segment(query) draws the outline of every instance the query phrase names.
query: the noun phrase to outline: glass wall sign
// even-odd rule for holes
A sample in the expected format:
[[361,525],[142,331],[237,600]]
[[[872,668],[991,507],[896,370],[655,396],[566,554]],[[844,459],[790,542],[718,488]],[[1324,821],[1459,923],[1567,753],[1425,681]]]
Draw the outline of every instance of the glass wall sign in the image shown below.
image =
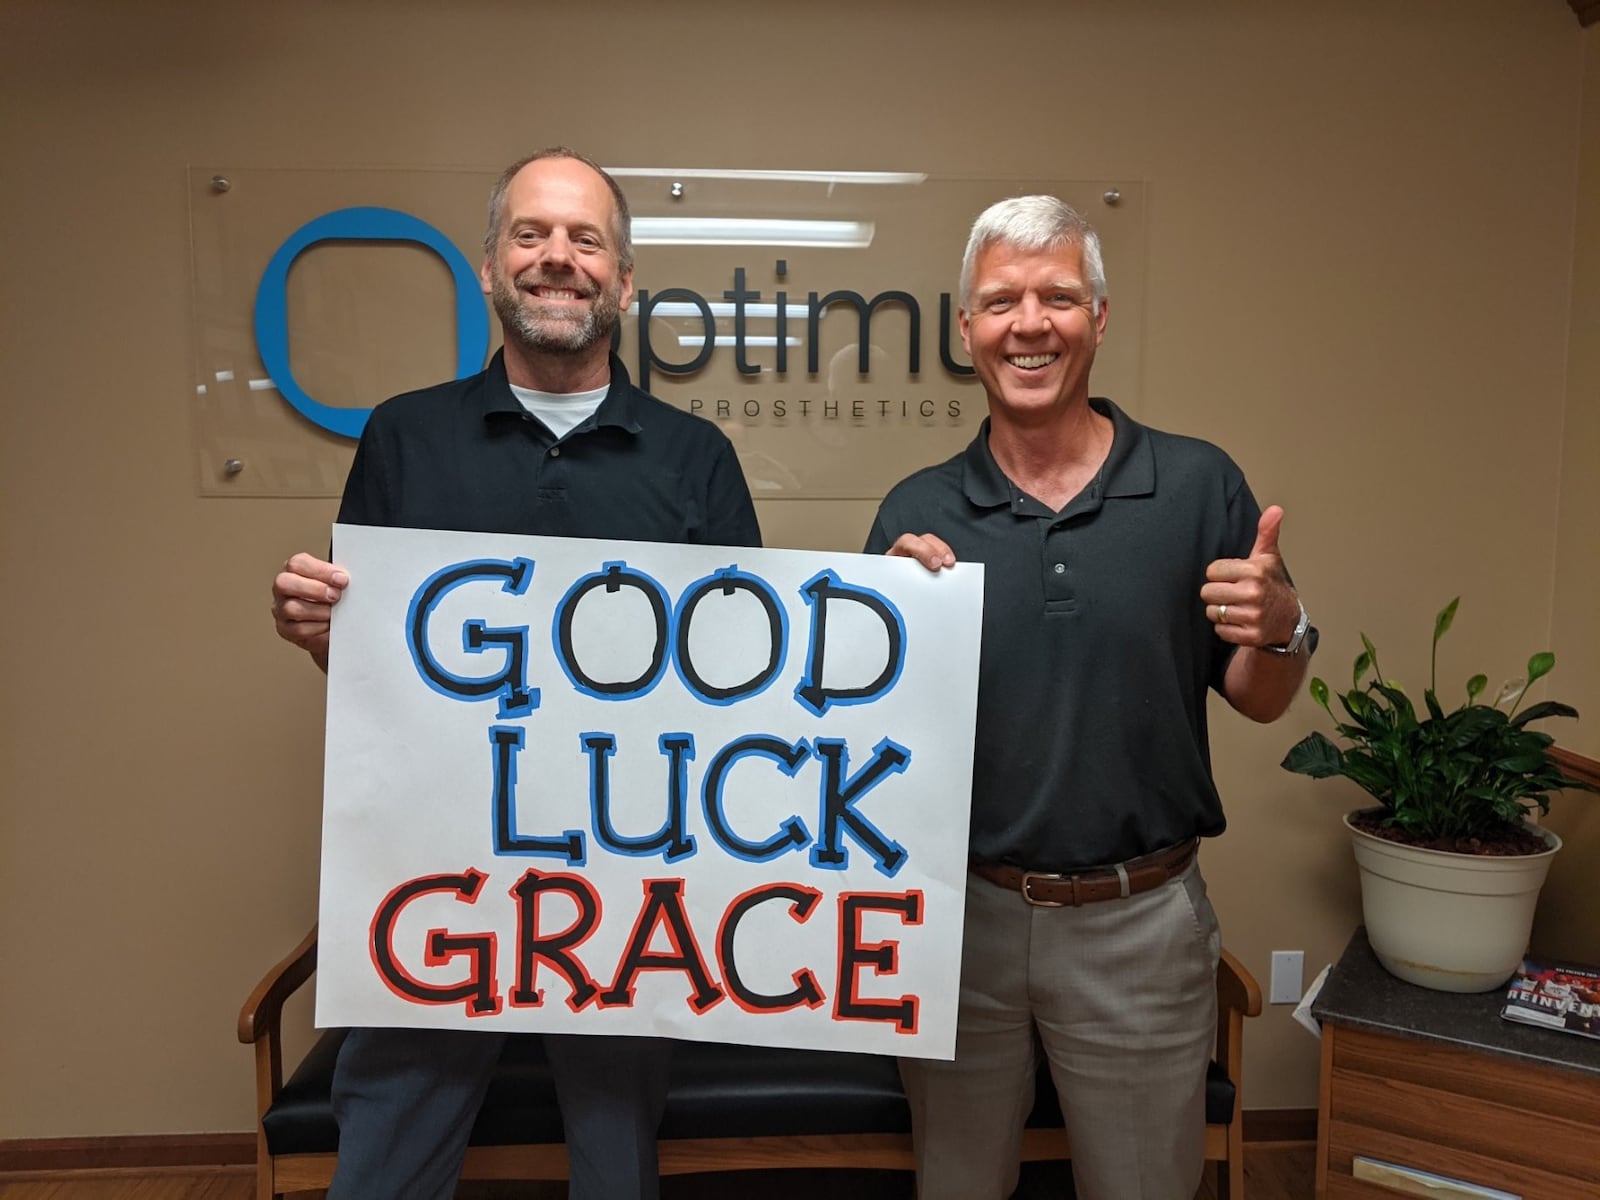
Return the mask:
[[[952,455],[973,436],[985,413],[984,397],[962,349],[957,321],[959,262],[972,219],[995,199],[1027,192],[1052,192],[1080,208],[1102,234],[1113,316],[1095,368],[1094,388],[1138,414],[1146,198],[1139,184],[1039,179],[950,179],[911,173],[740,171],[615,167],[634,212],[635,300],[620,329],[617,352],[635,380],[666,401],[715,421],[735,443],[755,495],[764,499],[874,499],[910,471]],[[202,495],[337,496],[368,409],[390,395],[479,370],[500,339],[477,279],[490,174],[463,171],[190,169],[195,371],[195,462]]]

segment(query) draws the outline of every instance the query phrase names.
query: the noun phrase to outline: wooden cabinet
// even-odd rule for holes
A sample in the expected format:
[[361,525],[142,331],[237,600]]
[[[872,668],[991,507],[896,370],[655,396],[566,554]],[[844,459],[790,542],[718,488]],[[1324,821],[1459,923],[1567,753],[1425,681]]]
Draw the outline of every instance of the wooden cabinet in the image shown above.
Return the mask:
[[[1469,996],[1432,992],[1394,979],[1377,962],[1359,930],[1313,1007],[1323,1029],[1317,1187],[1318,1200],[1390,1200],[1406,1194],[1445,1198],[1504,1195],[1529,1200],[1600,1200],[1600,1041],[1505,1022],[1498,1016],[1503,991]],[[1428,1186],[1406,1177],[1406,1172],[1437,1175],[1479,1190],[1450,1190],[1437,1181]]]

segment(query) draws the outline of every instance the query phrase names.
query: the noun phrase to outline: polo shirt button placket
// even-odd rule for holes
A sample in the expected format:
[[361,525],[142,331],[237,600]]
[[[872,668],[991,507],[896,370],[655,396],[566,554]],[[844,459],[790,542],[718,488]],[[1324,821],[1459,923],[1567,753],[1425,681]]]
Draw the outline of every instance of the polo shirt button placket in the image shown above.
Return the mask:
[[1074,592],[1069,563],[1072,556],[1068,530],[1058,520],[1047,529],[1040,562],[1045,600],[1051,611],[1059,613],[1070,613],[1075,609]]

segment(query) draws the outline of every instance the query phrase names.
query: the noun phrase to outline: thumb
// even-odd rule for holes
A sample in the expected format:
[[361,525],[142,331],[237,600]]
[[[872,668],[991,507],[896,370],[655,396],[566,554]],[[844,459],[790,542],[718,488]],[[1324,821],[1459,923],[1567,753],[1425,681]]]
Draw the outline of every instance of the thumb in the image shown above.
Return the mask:
[[1253,558],[1267,554],[1281,557],[1279,553],[1278,542],[1281,525],[1284,517],[1284,511],[1280,506],[1274,505],[1267,508],[1261,515],[1258,525],[1258,532],[1249,556]]

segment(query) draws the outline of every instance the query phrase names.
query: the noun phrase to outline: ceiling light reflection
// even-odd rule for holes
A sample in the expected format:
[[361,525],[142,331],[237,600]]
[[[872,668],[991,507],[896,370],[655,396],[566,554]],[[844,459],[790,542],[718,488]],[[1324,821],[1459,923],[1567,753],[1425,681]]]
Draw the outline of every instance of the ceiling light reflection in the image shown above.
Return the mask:
[[[768,335],[747,336],[742,339],[745,347],[773,347],[777,345],[777,337]],[[705,343],[705,338],[701,335],[678,335],[678,344],[683,347],[702,347]],[[714,346],[719,348],[734,347],[738,340],[733,336],[719,336],[714,338]],[[786,337],[785,344],[790,347],[798,347],[803,343],[797,337]]]
[[841,248],[864,248],[871,245],[875,232],[875,222],[801,219],[706,217],[657,217],[635,216],[632,222],[632,237],[635,245],[766,245]]
[[611,167],[606,169],[613,177],[628,178],[712,179],[791,182],[815,182],[831,184],[885,185],[917,185],[927,181],[927,174],[919,172],[779,170],[754,170],[732,169]]
[[[666,301],[651,304],[651,316],[665,318],[703,318],[704,314],[697,305],[687,302]],[[777,305],[770,303],[746,303],[743,307],[747,318],[753,319],[774,320],[777,314]],[[713,317],[719,319],[733,319],[736,315],[736,305],[724,302],[707,302]],[[807,315],[806,301],[802,298],[786,306],[786,317],[792,320],[805,320]],[[639,314],[639,306],[636,301],[625,311],[636,318]]]

